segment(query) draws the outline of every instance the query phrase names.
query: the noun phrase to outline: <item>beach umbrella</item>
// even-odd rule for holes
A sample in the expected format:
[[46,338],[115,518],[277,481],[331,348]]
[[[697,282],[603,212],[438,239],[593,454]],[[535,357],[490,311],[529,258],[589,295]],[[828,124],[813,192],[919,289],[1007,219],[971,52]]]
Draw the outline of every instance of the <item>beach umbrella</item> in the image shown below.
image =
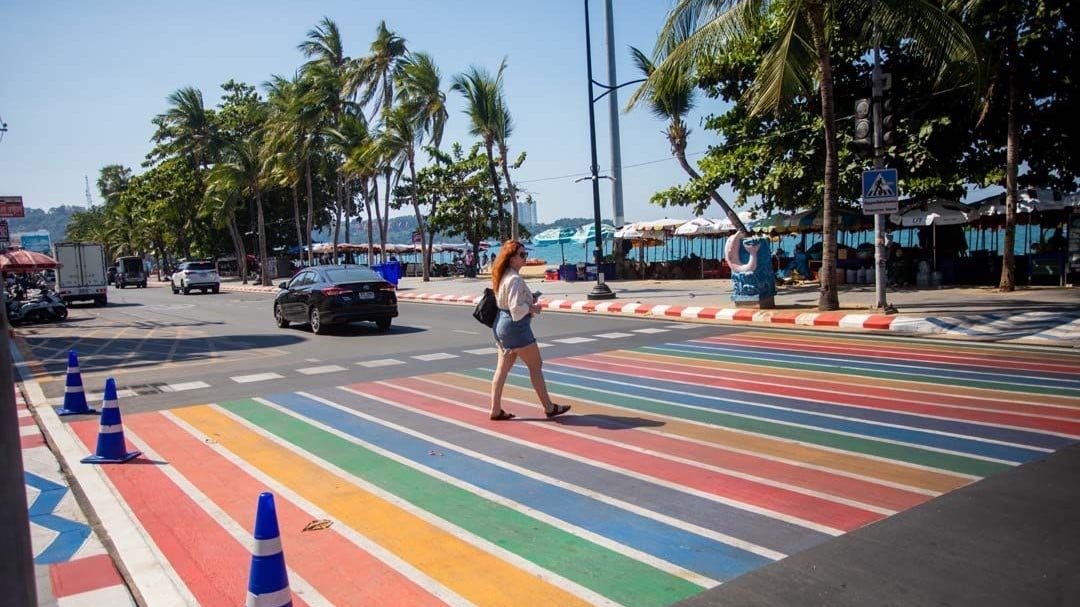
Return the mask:
[[710,235],[716,235],[720,233],[719,220],[714,220],[702,217],[696,217],[675,228],[675,235],[692,238],[697,236]]
[[0,271],[7,272],[33,272],[46,269],[54,269],[62,265],[56,260],[44,254],[29,250],[16,248],[9,248],[0,253]]
[[777,213],[757,221],[754,225],[753,230],[758,232],[784,234],[789,228],[789,223],[792,216],[785,213]]
[[[724,218],[712,220],[716,226],[718,235],[729,235],[734,234],[737,230],[736,228],[726,216]],[[747,229],[752,231],[756,229],[757,222],[751,219],[751,212],[738,213],[738,217],[740,218]]]
[[617,229],[614,234],[614,237],[619,239],[636,240],[644,237],[644,233],[635,227],[635,224],[629,223]]
[[[571,238],[571,242],[583,244],[587,248],[588,242],[595,239],[595,223],[590,223],[581,226],[575,231]],[[602,240],[609,240],[614,238],[615,229],[612,225],[601,223],[601,236]],[[603,246],[601,242],[601,253],[603,253]]]
[[[798,212],[787,220],[788,229],[797,233],[812,232],[820,232],[824,225],[824,212],[822,207]],[[856,232],[873,229],[874,225],[872,216],[865,215],[859,210],[844,208],[838,208],[836,214],[837,229],[849,232]]]
[[532,243],[538,246],[546,246],[555,244],[559,244],[563,263],[565,263],[565,254],[563,248],[564,244],[571,241],[577,231],[573,228],[568,226],[551,228],[533,236]]
[[937,225],[965,225],[971,222],[975,216],[969,207],[957,201],[938,198],[931,199],[910,204],[897,213],[889,216],[890,221],[902,227],[910,227],[933,226],[933,261],[936,270],[936,243]]

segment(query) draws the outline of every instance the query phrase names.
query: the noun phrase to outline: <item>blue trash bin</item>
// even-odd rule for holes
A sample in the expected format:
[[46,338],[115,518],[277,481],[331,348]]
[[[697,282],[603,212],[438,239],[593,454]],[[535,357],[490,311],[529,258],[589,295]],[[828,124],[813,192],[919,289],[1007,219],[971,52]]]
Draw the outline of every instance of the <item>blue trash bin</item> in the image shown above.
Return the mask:
[[396,287],[399,281],[401,272],[400,262],[395,261],[372,265],[371,268],[385,280],[391,283]]
[[578,277],[577,266],[570,264],[565,264],[560,266],[559,270],[560,274],[560,278],[564,281],[571,282],[577,281]]

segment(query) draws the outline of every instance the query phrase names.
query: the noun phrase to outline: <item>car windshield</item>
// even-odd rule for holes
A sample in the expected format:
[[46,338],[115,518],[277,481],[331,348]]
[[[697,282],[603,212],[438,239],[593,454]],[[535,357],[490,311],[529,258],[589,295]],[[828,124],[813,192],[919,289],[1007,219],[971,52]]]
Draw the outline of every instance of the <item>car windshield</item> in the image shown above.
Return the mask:
[[125,259],[121,261],[122,271],[130,273],[135,272],[141,272],[143,268],[143,264],[141,259]]
[[383,278],[369,268],[363,267],[353,267],[351,268],[336,268],[324,270],[326,275],[332,284],[339,284],[360,282],[383,281]]
[[213,262],[192,262],[187,265],[186,270],[215,270]]

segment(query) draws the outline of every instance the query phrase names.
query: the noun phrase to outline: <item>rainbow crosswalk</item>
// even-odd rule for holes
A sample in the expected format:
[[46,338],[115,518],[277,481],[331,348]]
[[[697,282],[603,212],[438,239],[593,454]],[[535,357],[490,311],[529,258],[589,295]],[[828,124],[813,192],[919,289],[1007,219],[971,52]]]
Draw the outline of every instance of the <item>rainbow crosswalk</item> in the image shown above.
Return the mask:
[[[124,416],[129,446],[145,451],[144,463],[102,469],[190,597],[199,605],[235,605],[243,601],[249,558],[247,547],[257,494],[267,488],[275,494],[295,604],[496,605],[666,605],[990,475],[1039,458],[1080,439],[1080,355],[1069,352],[835,335],[748,331],[546,361],[545,372],[556,401],[573,405],[572,415],[548,421],[540,415],[524,368],[512,374],[503,406],[521,417],[508,423],[487,420],[490,368],[364,383]],[[72,424],[80,439],[92,449],[98,429],[92,421]],[[332,520],[328,530],[302,531],[309,521]]]

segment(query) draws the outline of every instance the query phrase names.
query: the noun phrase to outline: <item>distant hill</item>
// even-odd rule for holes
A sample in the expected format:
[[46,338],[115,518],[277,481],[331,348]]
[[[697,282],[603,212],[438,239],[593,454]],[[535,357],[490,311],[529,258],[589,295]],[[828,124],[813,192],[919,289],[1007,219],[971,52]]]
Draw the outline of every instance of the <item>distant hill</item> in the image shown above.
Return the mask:
[[35,208],[25,208],[25,217],[8,219],[9,229],[11,234],[36,231],[44,229],[48,231],[53,242],[63,241],[66,234],[66,229],[72,215],[76,212],[84,211],[85,207],[62,205],[46,210]]

